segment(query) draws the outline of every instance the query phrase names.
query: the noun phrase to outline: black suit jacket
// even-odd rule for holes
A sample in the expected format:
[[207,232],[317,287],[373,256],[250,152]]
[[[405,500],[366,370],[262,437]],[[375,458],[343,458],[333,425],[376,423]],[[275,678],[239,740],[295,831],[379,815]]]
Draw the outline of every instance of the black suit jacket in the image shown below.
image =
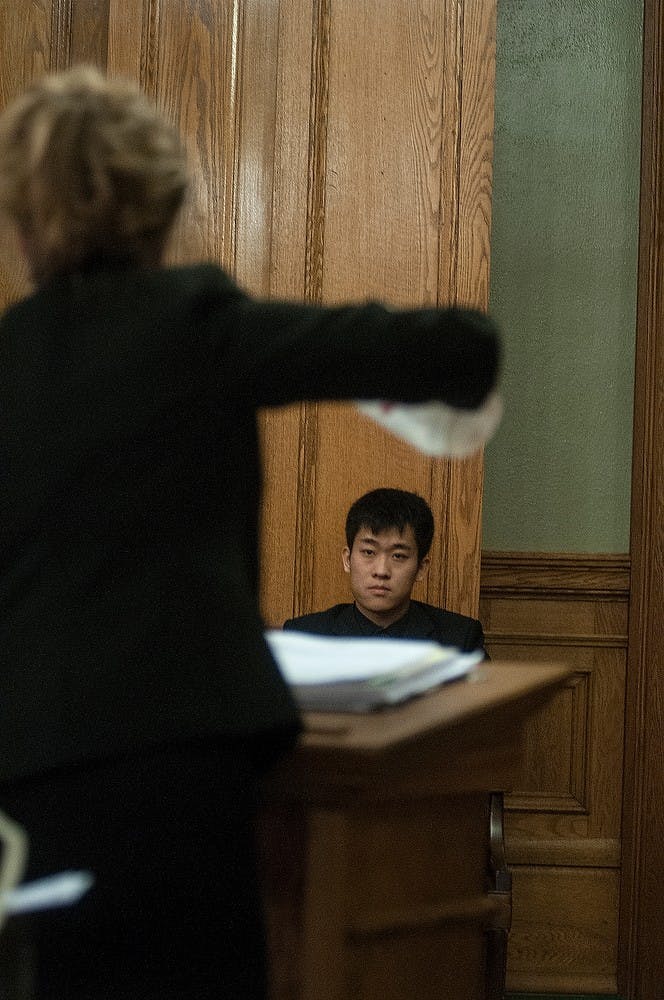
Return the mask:
[[218,734],[247,738],[274,751],[298,732],[296,706],[266,647],[257,606],[257,524],[261,484],[255,410],[300,400],[384,397],[416,401],[434,397],[468,409],[481,403],[495,382],[498,346],[490,322],[474,312],[429,310],[392,312],[375,305],[334,309],[251,300],[214,266],[146,271],[119,264],[60,277],[5,312],[0,327],[0,781],[149,743]]
[[[413,600],[410,604],[403,626],[399,631],[399,637],[414,639],[430,639],[466,652],[480,649],[484,651],[484,637],[481,623],[476,619]],[[359,627],[354,604],[338,604],[324,611],[313,613],[285,621],[284,630],[294,630],[329,636],[359,636],[367,634]]]

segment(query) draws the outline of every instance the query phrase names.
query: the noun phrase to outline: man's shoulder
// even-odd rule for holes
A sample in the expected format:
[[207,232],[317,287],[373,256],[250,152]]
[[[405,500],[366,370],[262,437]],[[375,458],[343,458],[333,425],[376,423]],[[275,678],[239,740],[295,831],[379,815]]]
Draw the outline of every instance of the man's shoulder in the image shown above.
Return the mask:
[[419,601],[411,600],[411,608],[423,616],[437,623],[449,623],[466,624],[477,623],[477,619],[436,606]]
[[481,623],[477,619],[418,601],[411,601],[408,630],[408,636],[415,638],[433,638],[444,644],[454,645],[464,650],[483,648],[484,638]]
[[340,633],[348,616],[352,614],[353,604],[338,604],[320,612],[316,612],[290,619],[285,622],[283,628],[289,630],[308,632],[323,635],[335,635]]

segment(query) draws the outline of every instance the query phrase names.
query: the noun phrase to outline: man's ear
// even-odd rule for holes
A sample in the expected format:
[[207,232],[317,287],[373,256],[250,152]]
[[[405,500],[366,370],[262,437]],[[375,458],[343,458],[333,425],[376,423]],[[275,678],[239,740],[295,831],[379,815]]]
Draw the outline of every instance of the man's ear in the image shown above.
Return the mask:
[[431,561],[429,556],[426,556],[420,561],[417,573],[415,578],[415,582],[419,582],[424,579],[428,571]]
[[347,546],[345,546],[342,551],[342,560],[345,573],[350,573],[350,548]]

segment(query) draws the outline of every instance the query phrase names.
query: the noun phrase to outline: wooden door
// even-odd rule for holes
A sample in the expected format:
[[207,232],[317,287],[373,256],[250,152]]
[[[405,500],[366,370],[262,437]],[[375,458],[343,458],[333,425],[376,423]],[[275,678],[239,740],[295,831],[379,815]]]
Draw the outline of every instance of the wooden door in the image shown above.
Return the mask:
[[[171,260],[209,258],[223,264],[253,294],[328,302],[376,297],[400,305],[457,302],[485,306],[488,286],[494,62],[494,3],[487,0],[149,0],[128,4],[122,0],[4,0],[0,4],[0,93],[5,101],[43,72],[86,61],[139,81],[182,130],[196,179],[172,247]],[[451,462],[426,459],[373,426],[350,407],[320,403],[261,415],[266,481],[263,510],[262,603],[266,622],[277,626],[289,615],[321,608],[347,596],[340,560],[346,508],[363,491],[383,484],[414,489],[431,501],[437,525],[431,574],[417,596],[465,612],[476,612],[478,603],[482,458]],[[26,276],[5,247],[9,265],[0,277],[0,305],[25,292]]]

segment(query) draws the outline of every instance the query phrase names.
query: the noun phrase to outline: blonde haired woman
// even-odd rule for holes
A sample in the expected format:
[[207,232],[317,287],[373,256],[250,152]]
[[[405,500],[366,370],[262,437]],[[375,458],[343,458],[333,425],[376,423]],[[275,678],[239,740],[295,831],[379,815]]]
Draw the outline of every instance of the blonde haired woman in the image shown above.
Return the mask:
[[0,206],[18,229],[36,286],[33,294],[8,309],[0,320],[0,807],[27,829],[31,843],[28,878],[72,867],[92,870],[96,885],[78,906],[33,917],[30,930],[36,945],[36,996],[41,1000],[261,998],[265,992],[263,932],[253,852],[257,778],[295,740],[299,725],[297,711],[265,644],[257,606],[257,521],[260,487],[255,411],[307,398],[437,400],[468,414],[485,403],[496,381],[499,345],[490,321],[476,312],[460,310],[390,312],[377,305],[331,309],[251,300],[215,265],[163,268],[161,254],[187,185],[180,139],[134,87],[80,67],[40,81],[0,116]]

